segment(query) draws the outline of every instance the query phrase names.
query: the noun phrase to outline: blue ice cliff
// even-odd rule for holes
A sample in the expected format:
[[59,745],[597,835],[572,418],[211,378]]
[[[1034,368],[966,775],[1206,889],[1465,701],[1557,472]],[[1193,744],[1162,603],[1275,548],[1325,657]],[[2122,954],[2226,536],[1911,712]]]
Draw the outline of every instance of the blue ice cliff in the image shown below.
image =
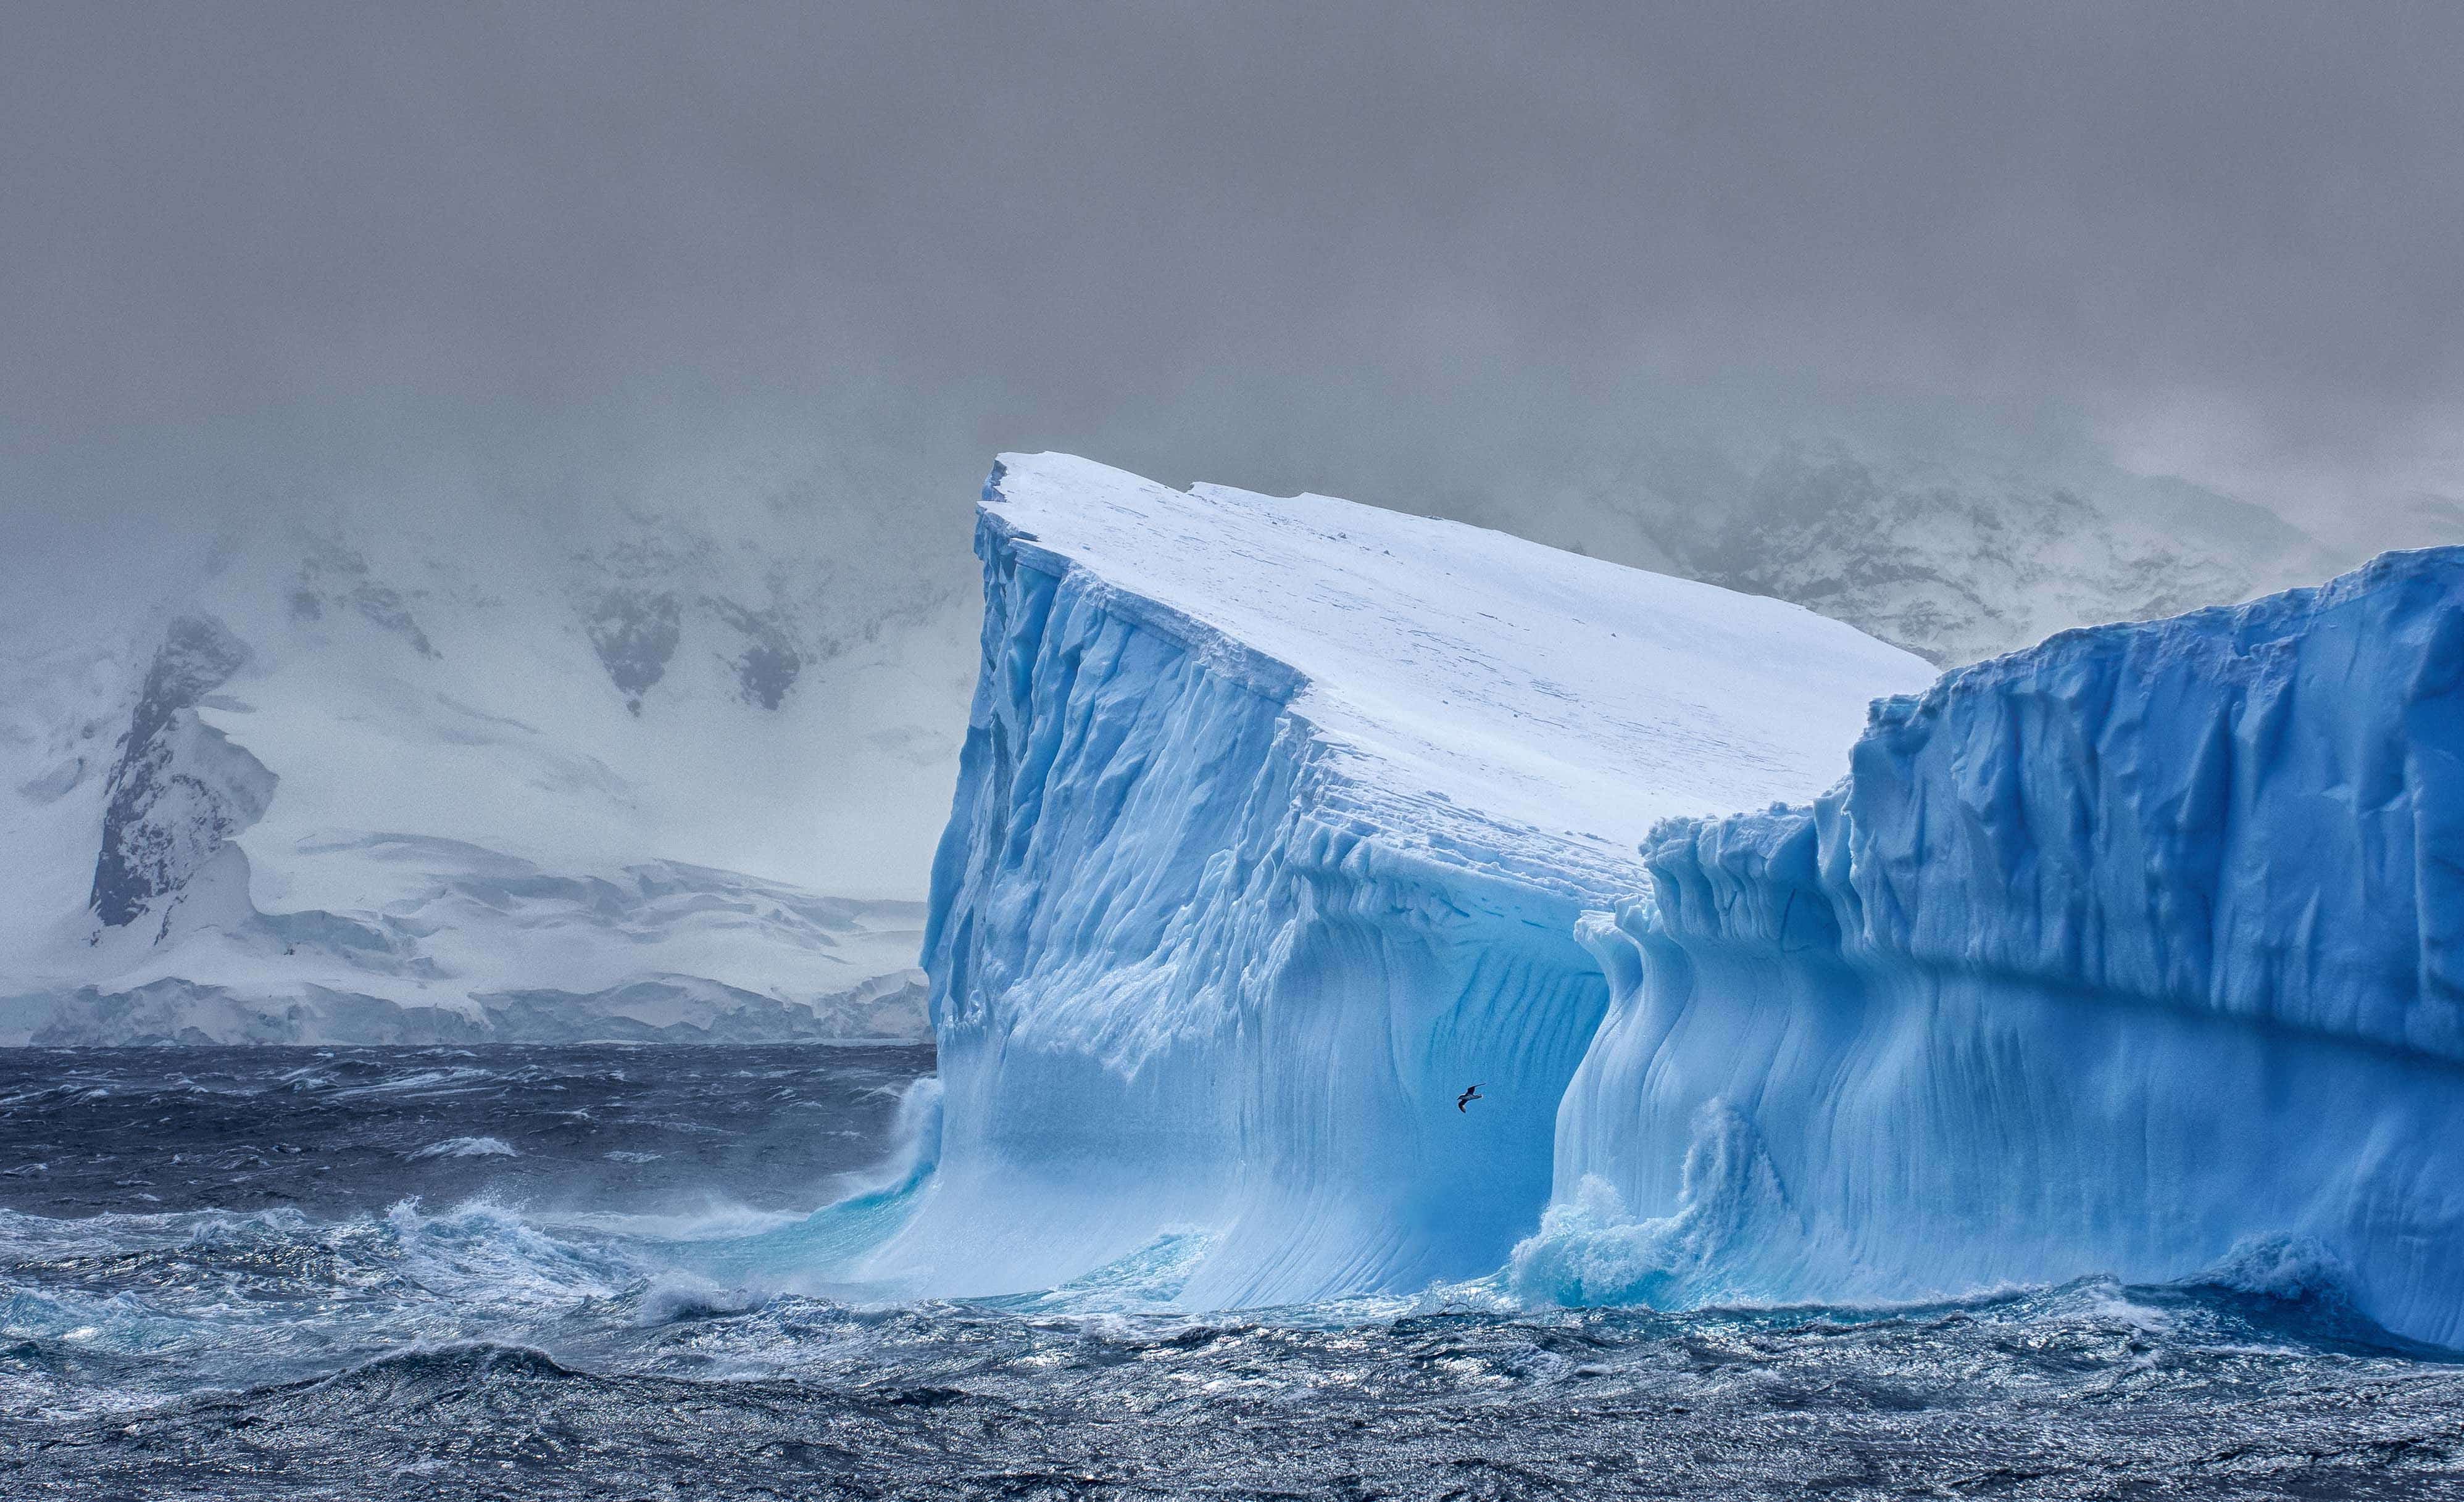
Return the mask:
[[[1798,607],[1620,568],[1473,529],[1309,496],[1281,500],[1208,486],[1184,494],[1080,459],[1011,455],[986,489],[978,541],[985,571],[983,657],[952,819],[935,864],[926,952],[943,1084],[940,1164],[905,1232],[876,1258],[875,1272],[962,1294],[1048,1287],[1170,1237],[1201,1248],[1177,1296],[1191,1304],[1250,1304],[1421,1285],[1494,1272],[1549,1202],[1558,1103],[1612,995],[1576,923],[1642,888],[1637,843],[1658,820],[1813,795],[1832,780],[1874,697],[1928,682],[1922,661]],[[1475,1082],[1488,1099],[1459,1113],[1455,1097]]]
[[2157,622],[2091,629],[1932,681],[1922,662],[1797,608],[1325,498],[1170,490],[1078,459],[1006,456],[985,490],[983,663],[954,813],[936,865],[926,955],[944,1088],[937,1166],[869,1272],[957,1294],[1049,1287],[1170,1246],[1171,1298],[1195,1307],[1300,1300],[1498,1273],[1525,1298],[1568,1302],[1903,1299],[2100,1273],[2339,1295],[2405,1335],[2464,1339],[2464,552],[2396,555],[2326,586]]
[[1645,842],[1650,889],[1583,930],[1617,992],[1559,1115],[1556,1206],[1513,1263],[1525,1291],[1575,1301],[1898,1297],[2101,1272],[2147,1281],[2203,1274],[2274,1288],[2299,1263],[2390,1329],[2448,1343],[2464,1334],[2464,550],[2392,554],[2327,585],[2154,622],[2075,631],[1877,706],[1844,784],[1804,809],[1670,821]]

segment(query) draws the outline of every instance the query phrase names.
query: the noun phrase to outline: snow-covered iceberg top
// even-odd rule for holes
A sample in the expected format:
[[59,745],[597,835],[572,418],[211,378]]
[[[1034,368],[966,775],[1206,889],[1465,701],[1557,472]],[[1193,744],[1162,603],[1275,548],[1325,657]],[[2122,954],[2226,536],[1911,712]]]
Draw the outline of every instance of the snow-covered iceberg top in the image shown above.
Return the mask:
[[1045,573],[1071,573],[1113,613],[1197,649],[1213,670],[1286,702],[1341,766],[1329,801],[1383,837],[1612,893],[1637,890],[1635,848],[1658,820],[1808,797],[1836,780],[1874,697],[1922,688],[1934,672],[1917,657],[1793,604],[1615,565],[1477,528],[1309,494],[1282,499],[1211,484],[1182,491],[1076,456],[1002,454],[982,497],[988,544]]

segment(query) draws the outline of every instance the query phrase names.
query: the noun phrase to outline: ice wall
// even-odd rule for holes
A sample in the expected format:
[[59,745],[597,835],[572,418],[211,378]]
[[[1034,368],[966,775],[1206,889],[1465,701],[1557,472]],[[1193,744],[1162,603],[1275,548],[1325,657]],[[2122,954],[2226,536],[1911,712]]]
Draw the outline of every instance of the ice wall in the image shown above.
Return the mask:
[[[1207,486],[1184,494],[1068,456],[1006,456],[986,489],[978,543],[986,573],[983,658],[956,802],[935,868],[926,956],[944,1089],[938,1167],[913,1220],[869,1271],[939,1292],[1049,1288],[1166,1237],[1205,1247],[1177,1295],[1187,1304],[1259,1304],[1490,1273],[1548,1200],[1558,1101],[1610,997],[1606,979],[1574,936],[1579,915],[1641,887],[1636,843],[1658,819],[1811,795],[1831,780],[1874,695],[1916,687],[1931,676],[1921,661],[1796,607],[1616,567],[1463,527],[1309,496],[1282,500]],[[1457,1094],[1477,1082],[1485,1099],[1459,1112]]]
[[2464,551],[2396,554],[2327,585],[2172,620],[2072,632],[1877,707],[1846,783],[1807,809],[1669,822],[1646,841],[1651,896],[1584,928],[1617,992],[1560,1116],[1554,1208],[1514,1260],[1525,1292],[1577,1301],[1895,1297],[2101,1273],[2152,1280],[2303,1258],[2335,1268],[2362,1312],[2403,1333],[2447,1342],[2464,1333]]

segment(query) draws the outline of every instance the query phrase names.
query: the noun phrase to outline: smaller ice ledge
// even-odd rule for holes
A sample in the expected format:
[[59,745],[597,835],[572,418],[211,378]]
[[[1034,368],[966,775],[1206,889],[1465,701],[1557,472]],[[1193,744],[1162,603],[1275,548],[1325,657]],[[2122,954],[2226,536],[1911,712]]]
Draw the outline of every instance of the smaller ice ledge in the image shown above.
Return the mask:
[[[1206,486],[1185,494],[1077,458],[1006,455],[985,490],[978,545],[985,569],[983,656],[951,821],[936,860],[925,953],[943,1083],[940,1164],[909,1225],[869,1272],[933,1293],[995,1293],[1053,1286],[1162,1245],[1190,1249],[1159,1295],[1199,1307],[1307,1299],[1490,1273],[1546,1202],[1557,1101],[1608,1001],[1608,983],[1573,936],[1578,914],[1639,889],[1638,840],[1660,817],[1810,795],[1830,782],[1873,697],[1927,682],[1923,662],[1793,606],[1603,564],[1485,532],[1312,496],[1278,499]],[[1456,1095],[1477,1082],[1484,1102],[1458,1112]]]
[[1922,696],[1881,703],[1841,786],[1806,808],[1669,823],[1647,843],[1653,895],[1586,930],[1617,990],[1559,1116],[1557,1205],[1515,1262],[1525,1291],[1579,1302],[1907,1298],[2099,1273],[2154,1282],[2291,1259],[2333,1272],[2359,1311],[2405,1335],[2453,1343],[2464,1334],[2464,549],[2390,555],[2329,584],[2170,620],[2083,630],[1950,675]]

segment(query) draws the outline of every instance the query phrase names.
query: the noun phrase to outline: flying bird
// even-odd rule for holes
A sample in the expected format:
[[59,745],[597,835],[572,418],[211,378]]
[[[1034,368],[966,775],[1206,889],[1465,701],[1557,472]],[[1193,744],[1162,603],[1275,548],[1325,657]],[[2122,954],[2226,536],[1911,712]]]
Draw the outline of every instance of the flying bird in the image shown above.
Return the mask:
[[1468,1104],[1477,1099],[1485,1099],[1478,1094],[1482,1086],[1476,1083],[1464,1091],[1459,1096],[1457,1103],[1459,1112],[1467,1111]]

